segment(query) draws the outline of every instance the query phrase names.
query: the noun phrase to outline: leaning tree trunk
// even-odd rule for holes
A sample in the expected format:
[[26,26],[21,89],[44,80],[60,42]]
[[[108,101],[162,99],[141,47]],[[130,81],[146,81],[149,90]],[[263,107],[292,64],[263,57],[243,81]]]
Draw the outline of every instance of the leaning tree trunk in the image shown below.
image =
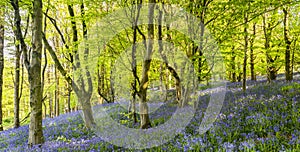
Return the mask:
[[32,25],[33,29],[32,34],[33,38],[32,45],[33,51],[32,49],[31,56],[30,65],[31,66],[27,67],[28,71],[28,75],[30,90],[30,104],[31,110],[30,119],[29,132],[28,145],[30,146],[43,143],[44,142],[42,126],[42,91],[41,84],[42,86],[41,77],[41,64],[42,42],[42,0],[34,0],[33,3],[33,12],[32,16],[33,20]]
[[52,58],[53,62],[54,61],[57,68],[60,72],[69,85],[72,86],[73,89],[76,94],[79,98],[78,97],[78,101],[81,105],[83,109],[84,119],[86,127],[88,128],[94,125],[94,121],[92,113],[92,109],[90,104],[90,100],[91,94],[85,94],[81,92],[79,88],[77,83],[75,83],[71,77],[67,73],[58,59],[53,49],[48,42],[45,36],[43,36],[43,39],[45,46],[50,54]]
[[159,52],[164,63],[167,68],[171,74],[175,79],[176,96],[179,108],[185,106],[182,101],[181,98],[182,94],[181,85],[181,81],[179,75],[175,69],[169,65],[169,63],[167,57],[163,52],[162,34],[162,10],[159,10],[158,23],[158,36]]
[[[87,67],[85,67],[86,73],[85,73],[88,79],[88,90],[84,89],[85,84],[79,83],[74,81],[67,72],[58,59],[58,58],[55,52],[48,42],[48,41],[45,36],[45,34],[43,34],[43,39],[45,46],[50,54],[53,61],[54,61],[57,68],[67,82],[72,88],[78,97],[78,102],[82,105],[84,105],[87,101],[90,105],[90,101],[84,100],[80,100],[80,98],[84,97],[87,99],[91,99],[92,91],[92,80],[90,72],[87,69]],[[78,50],[78,33],[75,20],[75,15],[72,4],[68,4],[68,11],[71,18],[71,23],[73,35],[72,41],[74,46],[73,47],[73,51],[68,55],[70,56],[69,60],[73,65],[74,63],[74,70],[80,70],[80,66]],[[84,121],[86,122],[86,127],[88,127],[94,125],[94,121],[93,117],[94,116],[87,113],[93,113],[88,109],[89,105],[86,106],[82,106],[84,112],[86,110],[84,118],[89,117],[90,121]],[[87,30],[84,18],[85,15],[84,10],[84,6],[82,2],[81,6],[82,24],[83,35],[86,40],[87,36]],[[60,35],[62,40],[66,48],[66,49],[70,49],[65,40],[63,35],[62,35],[60,30],[57,26],[55,20],[47,16],[53,24]],[[89,53],[89,49],[87,48],[86,48],[84,53],[84,57],[85,56]],[[84,82],[83,81],[82,77],[79,76],[79,77],[80,82]],[[77,62],[75,64],[74,61],[74,55]],[[87,124],[89,122],[93,123],[91,124],[93,125]],[[84,61],[88,59],[84,58]]]
[[[4,130],[3,129],[2,116],[3,118],[2,113],[2,93],[3,89],[2,91],[3,85],[3,77],[4,61],[4,25],[1,24],[1,22],[0,23],[0,131]],[[2,21],[2,17],[4,13],[2,13],[2,9],[1,8],[0,17],[1,18],[0,21],[1,21]]]

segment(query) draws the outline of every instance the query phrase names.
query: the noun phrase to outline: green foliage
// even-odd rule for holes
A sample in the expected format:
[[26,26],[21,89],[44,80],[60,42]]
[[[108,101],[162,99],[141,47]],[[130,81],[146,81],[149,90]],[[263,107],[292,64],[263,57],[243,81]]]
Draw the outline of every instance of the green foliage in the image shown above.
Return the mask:
[[[290,22],[290,34],[292,41],[291,49],[294,53],[295,57],[294,66],[294,71],[299,71],[300,65],[300,47],[299,38],[300,32],[299,15],[300,6],[293,2],[289,4],[285,1],[260,0],[256,1],[210,1],[207,4],[203,3],[209,1],[178,1],[173,0],[165,2],[168,4],[177,4],[189,12],[203,21],[205,25],[205,30],[210,32],[213,37],[217,42],[225,62],[227,79],[232,79],[230,75],[235,72],[238,75],[242,74],[242,68],[243,50],[244,42],[243,37],[248,34],[250,38],[255,37],[253,45],[255,60],[255,74],[259,76],[264,76],[267,72],[266,70],[269,65],[279,69],[278,73],[284,73],[284,52],[285,48],[282,30],[283,26],[282,22],[283,18],[282,8],[288,5],[291,7],[290,13],[291,17]],[[132,1],[93,0],[81,1],[70,1],[55,0],[49,2],[44,9],[49,8],[48,15],[54,18],[64,37],[69,48],[67,50],[63,44],[61,38],[51,22],[47,20],[48,27],[46,31],[47,37],[55,49],[60,61],[61,61],[67,70],[67,75],[73,78],[79,73],[73,73],[72,64],[65,58],[69,58],[69,53],[73,55],[74,45],[78,45],[83,43],[81,20],[86,20],[88,27],[88,32],[92,32],[91,27],[101,18],[113,11],[124,6],[129,6]],[[123,56],[126,51],[131,52],[131,48],[133,35],[133,31],[130,27],[121,31],[104,46],[99,46],[98,67],[91,72],[95,74],[99,68],[101,72],[101,91],[106,97],[111,98],[113,89],[116,93],[120,93],[115,96],[131,99],[131,95],[130,84],[134,79],[131,72],[131,53]],[[186,35],[177,31],[170,24],[170,31],[164,25],[162,31],[164,41],[167,41],[187,56],[194,66],[196,71],[203,70],[196,75],[202,78],[202,85],[205,79],[209,85],[210,79],[213,75],[207,62],[204,56],[200,56],[199,51],[192,53],[193,42],[190,37],[200,33],[193,27],[189,27],[192,32]],[[3,108],[3,127],[11,127],[13,124],[13,76],[14,66],[12,57],[7,57],[5,62],[3,100],[2,106]],[[51,97],[54,105],[54,93],[58,87],[61,92],[59,99],[61,104],[60,111],[62,112],[67,98],[66,94],[67,88],[66,83],[59,73],[59,86],[55,87],[54,70],[54,64],[48,53],[48,66],[45,78],[45,82],[44,95],[50,94],[45,103],[49,111],[49,98]],[[160,76],[163,75],[163,83],[174,87],[174,81],[168,81],[167,69],[164,66],[160,74],[159,70],[162,62],[156,59],[151,61],[151,66],[149,76],[149,87],[155,87],[160,85]],[[270,136],[265,130],[276,123],[264,119],[254,120],[250,119],[246,124],[245,131],[249,131],[253,130],[261,137]],[[29,105],[28,101],[29,93],[26,70],[25,69],[23,95],[21,99],[20,113],[21,119],[29,112]],[[72,44],[72,35],[70,23],[71,19],[68,14],[67,5],[72,4],[75,10],[75,20],[78,24],[77,28],[79,37],[78,44]],[[22,12],[22,30],[26,28],[25,22],[28,15],[32,10],[32,1],[20,1],[20,5]],[[300,86],[297,82],[281,88],[282,93],[286,93],[288,97],[293,97],[300,93]],[[119,122],[124,125],[128,124],[132,125],[132,113],[127,114],[127,110],[123,109],[121,114],[111,116],[115,119],[120,119]],[[273,33],[270,37],[270,49],[265,48],[265,36],[263,30],[263,16],[266,16],[266,24],[274,28],[267,29]],[[138,55],[137,72],[138,76],[141,77],[142,69],[142,53],[145,49],[142,43],[137,50],[141,50]],[[233,131],[226,140],[231,143],[234,139],[239,139],[238,133]],[[286,135],[282,131],[278,131],[274,136],[283,142]],[[72,108],[78,105],[75,95],[73,91],[71,95],[71,106]],[[6,26],[10,26],[13,18],[11,11],[8,11]],[[85,17],[79,14],[81,2],[85,3]],[[153,119],[154,126],[156,126],[165,122],[164,118]],[[147,36],[147,25],[140,25],[139,28],[143,34]],[[25,42],[31,48],[30,27]],[[94,90],[99,87],[98,78],[93,75]],[[150,100],[158,99],[164,94],[156,94],[147,98]],[[258,144],[259,149],[268,149],[269,143]],[[266,57],[268,54],[273,60],[278,56],[276,60],[271,63],[267,63]],[[138,32],[137,37],[138,44],[143,41],[143,36]],[[19,44],[19,41],[12,43],[13,39],[7,36],[6,40],[10,44]],[[293,123],[298,124],[296,114],[290,118]],[[213,86],[207,85],[199,86],[200,91]],[[93,95],[92,101],[96,104],[97,96],[96,90]],[[177,11],[170,8],[164,8],[166,12],[171,13]],[[244,24],[244,14],[247,14],[250,20]],[[254,36],[252,27],[255,23],[258,27]],[[65,142],[70,142],[63,136],[56,139]],[[7,1],[1,1],[0,6],[8,6]],[[248,63],[246,76],[250,76],[250,67]],[[13,27],[6,27],[8,33],[12,33]],[[173,57],[169,56],[171,66],[174,66]],[[283,111],[287,111],[290,109],[281,107],[276,107]],[[195,145],[195,150],[202,150],[199,145]],[[175,147],[170,146],[170,151],[179,149]],[[243,32],[244,27],[248,27],[248,33]],[[216,143],[217,139],[212,137],[211,142]],[[198,66],[200,58],[203,62],[199,68]],[[95,145],[101,147],[101,150],[106,150],[105,146]],[[267,109],[260,109],[263,113],[267,113]],[[80,134],[73,133],[75,137],[79,137]],[[283,99],[277,101],[282,102],[287,101]],[[187,130],[189,134],[193,130]],[[154,37],[157,39],[157,32]],[[117,60],[123,57],[124,60]],[[165,18],[168,15],[163,14]],[[25,123],[29,122],[28,118]]]
[[280,89],[285,92],[288,92],[296,90],[300,90],[300,84],[296,82],[294,82],[290,85],[286,86],[284,86]]
[[165,118],[166,117],[162,117],[160,118],[159,118],[152,120],[153,126],[158,126],[165,123],[166,121],[167,120],[171,117]]

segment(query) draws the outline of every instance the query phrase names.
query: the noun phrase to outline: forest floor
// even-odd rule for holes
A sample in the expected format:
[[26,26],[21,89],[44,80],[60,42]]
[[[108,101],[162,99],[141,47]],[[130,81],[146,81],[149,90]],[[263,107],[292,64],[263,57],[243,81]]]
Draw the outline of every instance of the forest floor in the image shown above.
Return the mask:
[[[248,87],[246,92],[241,91],[241,82],[231,83],[227,83],[227,90],[224,102],[221,111],[213,125],[206,133],[202,134],[198,132],[202,117],[210,97],[209,94],[205,94],[200,97],[201,104],[198,104],[195,114],[184,130],[180,131],[173,139],[166,143],[157,147],[137,151],[300,151],[300,77],[299,73],[291,83],[280,79],[268,84],[265,80],[253,81],[246,82]],[[47,118],[43,120],[45,144],[37,146],[30,149],[27,148],[28,129],[28,125],[24,125],[17,129],[10,129],[0,133],[0,151],[135,151],[131,149],[122,148],[105,141],[94,131],[89,130],[84,127],[84,123],[81,116],[81,111],[61,115],[55,118]],[[138,127],[129,117],[125,108],[116,103],[100,105],[113,120],[117,121],[121,125],[134,128]],[[177,109],[175,105],[171,103],[167,103],[159,106],[154,112],[150,113],[150,118],[153,126],[159,126],[168,121]],[[97,122],[103,120],[101,116],[95,116]],[[94,110],[100,107],[95,106]]]

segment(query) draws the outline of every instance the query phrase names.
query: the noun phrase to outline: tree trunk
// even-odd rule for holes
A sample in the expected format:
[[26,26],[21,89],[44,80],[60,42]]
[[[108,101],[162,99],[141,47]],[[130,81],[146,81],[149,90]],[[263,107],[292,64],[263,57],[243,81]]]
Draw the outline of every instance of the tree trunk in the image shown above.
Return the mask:
[[59,116],[60,114],[60,94],[59,79],[59,75],[57,70],[56,67],[54,72],[55,76],[55,98],[54,105],[55,103],[54,107],[56,108],[54,108],[55,112],[55,116]]
[[[136,53],[136,49],[137,33],[137,25],[140,13],[141,5],[141,1],[138,1],[137,5],[134,6],[132,6],[137,8],[136,16],[134,16],[134,22],[132,26],[133,30],[133,36],[132,53],[131,55],[132,59],[131,67],[132,69],[132,74],[134,78],[133,82],[131,84],[131,93],[132,99],[129,104],[129,112],[132,112],[133,116],[134,123],[137,123],[136,108],[135,103],[136,105],[136,96],[138,92],[137,91],[137,82],[139,82],[139,79],[137,75]],[[135,9],[134,7],[133,9]]]
[[163,63],[160,63],[159,73],[160,73],[159,79],[160,83],[159,90],[162,91],[164,90],[163,79]]
[[[272,30],[271,25],[269,22],[267,25],[266,20],[266,16],[263,16],[263,30],[265,39],[265,43],[264,45],[266,52],[267,69],[267,76],[268,82],[270,82],[274,80],[276,80],[277,74],[277,70],[274,64],[278,57],[278,55],[273,59],[269,52],[270,50],[270,42],[272,34]],[[273,29],[275,27],[274,25]]]
[[[107,98],[107,96],[105,90],[105,80],[104,82],[105,74],[105,69],[103,64],[100,65],[98,60],[97,73],[97,83],[98,81],[97,88],[98,96],[98,100],[100,104],[103,104],[104,103],[103,99],[104,100],[107,102],[109,102]],[[99,51],[98,53],[100,53]]]
[[128,113],[132,113],[133,117],[134,124],[135,123],[137,123],[136,108],[135,103],[136,105],[136,97],[137,93],[136,89],[137,91],[136,85],[137,87],[136,82],[137,81],[133,81],[131,85],[132,88],[131,91],[132,100],[130,101],[128,109]]
[[289,9],[288,7],[283,9],[284,15],[284,21],[283,19],[284,27],[284,38],[286,46],[285,55],[285,76],[287,81],[291,81],[293,78],[293,71],[291,69],[291,61],[290,57],[291,53],[290,54],[291,48],[290,50],[291,46],[291,42],[289,36]]
[[[24,77],[24,72],[25,72],[24,68],[24,64],[21,64],[21,72],[22,70],[21,76],[20,89],[19,93],[21,93],[19,95],[20,105],[22,105],[22,100],[21,99],[23,91]],[[23,110],[23,115],[21,114],[20,118],[22,116],[24,116],[26,109],[27,111],[29,106],[26,105],[27,102],[24,100],[23,105],[21,109],[22,112]]]
[[240,82],[242,81],[242,74],[240,64],[238,62],[238,68],[237,66],[238,70],[237,81]]
[[[48,64],[47,52],[45,51],[47,51],[45,47],[43,47],[44,67],[43,65],[42,72],[42,94],[43,92],[42,99],[42,103],[44,106],[44,118],[48,117],[47,116],[47,107],[46,102],[45,104],[47,98],[47,94],[44,94],[46,95],[43,94],[47,92],[44,92],[45,84],[45,77],[46,71]],[[47,19],[45,16],[44,21],[44,27],[43,32],[46,33],[47,31],[47,20],[45,19]],[[49,12],[49,8],[48,6],[45,13],[47,16],[48,10]],[[48,0],[48,4],[49,6],[49,2],[51,1]]]
[[[192,50],[192,55],[194,59],[192,59],[193,64],[197,67],[197,74],[198,82],[204,81],[203,80],[202,74],[203,62],[204,64],[203,58],[204,40],[205,26],[215,20],[218,17],[213,17],[208,20],[207,16],[209,8],[208,10],[208,8],[211,3],[214,0],[210,0],[198,1],[196,2],[192,0],[188,3],[190,3],[190,12],[191,14],[195,14],[197,18],[199,18],[201,22],[200,25],[200,40],[199,47],[193,44]],[[195,65],[196,59],[196,55],[197,55],[198,63],[198,65]],[[194,33],[194,31],[189,31],[192,33]],[[192,29],[189,26],[190,30]],[[196,53],[198,52],[198,55]]]
[[256,80],[255,67],[255,60],[253,46],[254,46],[254,42],[256,34],[256,25],[254,22],[253,29],[253,33],[252,37],[250,41],[250,68],[251,76],[251,80]]
[[[246,80],[247,76],[246,78],[247,74],[246,76],[247,68],[247,58],[248,42],[248,36],[247,25],[245,25],[244,30],[244,35],[245,33],[244,40],[245,43],[244,48],[244,52],[243,67],[243,80],[242,85],[243,83],[242,87],[244,92],[246,89]],[[248,16],[246,12],[244,15],[244,22],[247,23],[248,21]]]
[[[18,0],[11,0],[10,2],[14,9],[14,26],[13,31],[17,41],[19,42],[19,47],[17,47],[18,49],[21,45],[21,52],[23,52],[23,58],[24,64],[22,64],[22,75],[21,88],[22,89],[17,91],[18,93],[19,91],[20,95],[18,95],[18,100],[20,100],[22,92],[23,81],[24,75],[23,65],[25,65],[28,71],[29,64],[28,53],[27,46],[24,40],[21,29],[21,17],[19,11],[19,7]],[[16,95],[16,90],[15,93],[15,97],[17,97]],[[15,99],[15,103],[17,104],[17,102]],[[14,115],[17,116],[18,114]],[[18,106],[14,107],[17,108],[17,107]],[[18,110],[16,109],[15,109],[16,111]],[[29,17],[28,20],[29,22]],[[17,73],[16,76],[17,78]],[[18,119],[16,122],[17,123]]]
[[[291,66],[291,71],[294,71],[295,57],[295,50],[298,50],[296,49],[297,39],[298,41],[297,37],[295,41],[294,39],[294,48],[292,52]],[[292,73],[292,75],[293,75],[293,74]]]
[[181,81],[179,75],[175,69],[176,68],[171,67],[169,64],[168,60],[166,56],[163,52],[162,34],[162,10],[159,10],[158,23],[158,36],[159,52],[165,65],[171,74],[175,79],[176,96],[179,108],[184,106],[182,102],[181,101],[182,92],[181,87]]
[[14,128],[18,128],[20,125],[20,113],[19,115],[20,108],[19,110],[20,102],[20,70],[20,58],[21,54],[20,49],[20,45],[16,45],[15,60],[15,70],[14,87]]
[[148,7],[148,44],[146,52],[145,52],[142,70],[142,78],[139,91],[141,101],[140,102],[140,117],[141,121],[140,126],[141,129],[146,129],[151,127],[151,124],[148,112],[147,97],[147,90],[149,82],[149,73],[151,62],[151,58],[153,49],[154,33],[153,16],[154,18],[154,6],[155,0],[150,0],[149,3],[150,3]]
[[83,111],[82,109],[84,118],[85,125],[87,128],[91,128],[95,125],[95,121],[94,121],[92,108],[90,100],[91,99],[87,97],[89,96],[83,95],[84,96],[80,96],[84,98],[79,98]]
[[[274,80],[276,80],[277,74],[277,72],[274,66],[269,66],[268,69],[268,81],[270,82]],[[272,64],[274,63],[272,62],[268,62]]]
[[31,56],[30,65],[28,68],[28,72],[30,91],[30,103],[31,111],[30,118],[29,133],[28,144],[31,148],[32,145],[40,144],[44,142],[42,126],[42,99],[41,76],[41,64],[42,42],[42,0],[34,0],[33,3],[33,12],[32,16],[33,20],[32,23],[33,28],[32,35],[33,39],[32,44],[33,51],[32,49]]
[[[89,72],[87,67],[84,67],[85,73],[87,77],[88,89],[89,90],[85,90],[85,81],[84,83],[83,78],[80,74],[78,81],[74,81],[67,73],[67,72],[58,59],[58,58],[52,47],[49,44],[44,34],[43,35],[43,39],[45,46],[49,52],[57,68],[60,72],[69,85],[72,86],[72,87],[78,98],[78,101],[82,106],[84,114],[85,124],[87,128],[91,127],[90,123],[91,124],[94,124],[94,121],[93,116],[89,107],[91,107],[90,102],[93,87],[92,84],[92,80],[90,72]],[[70,62],[72,63],[74,70],[82,70],[83,68],[81,67],[79,54],[78,51],[78,33],[76,25],[75,16],[75,15],[72,4],[67,5],[70,17],[73,35],[72,41],[73,43],[73,49],[71,53],[69,53],[70,57]],[[82,25],[83,35],[84,39],[87,39],[87,30],[85,22],[85,17],[84,4],[82,3],[80,7],[81,9]],[[87,60],[86,56],[89,54],[89,50],[86,46],[84,53],[84,60]],[[61,37],[66,48],[69,49],[68,45],[65,43],[63,35],[61,35]],[[73,55],[75,55],[75,60],[78,62],[74,63],[73,62]],[[61,31],[57,28],[56,28],[59,33]],[[84,96],[85,100],[81,100]]]
[[110,102],[112,102],[113,103],[115,99],[115,93],[114,86],[113,71],[113,67],[112,69],[113,65],[113,63],[112,60],[110,64],[111,64],[110,68],[111,66],[110,75],[110,96],[111,94],[110,98]]
[[[82,76],[79,77],[81,83],[80,87],[81,87],[80,93],[81,92],[79,99],[83,97],[86,99],[80,101],[82,105],[82,108],[84,116],[85,125],[87,128],[91,128],[96,124],[93,116],[91,102],[90,102],[92,94],[93,86],[92,82],[92,78],[87,66],[84,67],[85,71],[85,74],[87,78],[87,82],[88,88],[86,91],[85,86],[85,81],[84,81]],[[73,36],[73,44],[74,42],[76,47],[75,50],[76,54],[75,55],[75,59],[77,60],[76,65],[76,69],[80,68],[81,66],[79,55],[78,51],[77,53],[78,45],[75,43],[78,43],[77,33],[76,24],[73,18],[72,21]],[[87,26],[85,20],[85,10],[83,2],[82,2],[80,6],[81,15],[82,19],[82,29],[84,41],[88,39]],[[89,44],[86,44],[86,46],[84,50],[84,59],[85,61],[88,59],[85,57],[89,55],[89,48],[87,45]],[[73,17],[74,17],[74,13],[72,7],[69,7],[69,12],[71,17]]]
[[232,49],[231,60],[231,67],[232,73],[230,74],[232,74],[231,78],[232,82],[236,82],[237,81],[236,70],[236,65],[235,61],[236,55],[234,49],[235,49],[233,45]]
[[[90,127],[94,122],[93,115],[90,113],[92,112],[90,103],[89,99],[90,101],[91,94],[83,94],[76,83],[72,79],[67,73],[59,61],[53,49],[49,44],[45,36],[43,36],[43,39],[45,46],[49,52],[57,68],[68,83],[71,86],[78,97],[78,101],[81,105],[83,109],[82,108],[84,115],[85,123],[86,127]],[[82,98],[83,97],[85,98]]]
[[[52,118],[53,116],[53,111],[52,107],[53,109],[52,98],[52,92],[50,91],[49,90],[47,95],[48,97],[49,103],[48,107],[49,105],[49,117]],[[49,84],[51,84],[51,72],[49,69],[47,72],[47,79],[48,77],[47,82]],[[46,52],[46,48],[45,46],[45,50]],[[48,67],[51,68],[53,67]]]
[[43,118],[46,118],[47,116],[47,106],[45,102],[47,96],[43,98],[42,99],[42,103],[44,107],[44,109],[43,107],[44,111]]
[[[66,85],[65,89],[66,89],[65,93],[67,97],[65,107],[66,105],[65,109],[67,113],[71,112],[71,100],[72,86],[71,86],[67,83],[65,83],[65,87]],[[67,71],[70,72],[71,72],[71,69],[69,64],[67,62],[65,68],[70,70]]]
[[71,112],[71,94],[72,90],[71,86],[70,86],[67,84],[68,85],[67,90],[68,88],[67,99],[67,111],[70,112]]
[[53,118],[53,110],[52,106],[53,108],[53,103],[51,93],[48,93],[49,99],[48,97],[49,101],[49,117],[52,118]]
[[[198,82],[200,83],[202,80],[202,59],[203,55],[204,39],[204,32],[205,28],[204,25],[205,11],[202,11],[201,19],[200,28],[200,44],[198,50],[199,54],[198,61]],[[205,10],[207,9],[203,9],[201,10]]]
[[169,84],[169,78],[168,80],[169,76],[169,75],[168,71],[165,71],[165,78],[164,76],[165,80],[165,88],[164,86],[165,90],[165,95],[164,93],[165,97],[165,101],[168,101],[168,92],[169,88],[170,88],[168,84]]
[[1,8],[0,16],[1,19],[0,20],[1,21],[0,24],[0,131],[3,131],[3,123],[2,118],[3,120],[2,116],[3,118],[2,111],[2,100],[3,84],[3,77],[4,61],[4,25],[2,25],[2,21],[5,19],[1,17],[4,15]]

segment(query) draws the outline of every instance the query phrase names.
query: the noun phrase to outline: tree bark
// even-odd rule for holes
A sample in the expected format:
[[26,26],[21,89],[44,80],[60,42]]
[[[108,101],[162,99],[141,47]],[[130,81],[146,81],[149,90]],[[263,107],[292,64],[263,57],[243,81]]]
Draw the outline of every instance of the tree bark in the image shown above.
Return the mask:
[[20,113],[19,115],[20,108],[19,110],[20,102],[20,67],[20,58],[21,54],[20,49],[20,45],[18,44],[16,45],[15,60],[15,69],[14,86],[14,128],[18,128],[20,125]]
[[[3,120],[2,116],[3,118],[2,111],[2,100],[3,84],[3,77],[4,61],[4,25],[0,22],[0,131],[3,131],[3,123],[2,118]],[[2,16],[4,15],[2,8],[0,11],[0,21],[2,21],[4,21],[4,18]]]
[[[49,117],[52,118],[53,118],[54,114],[53,109],[53,101],[52,94],[54,94],[50,91],[48,92],[49,106]],[[48,70],[47,73],[48,81],[47,79],[49,85],[50,83],[51,85],[51,70]],[[56,67],[52,66],[50,68],[54,67],[54,68]],[[47,49],[46,46],[45,49]]]
[[291,50],[291,43],[292,43],[289,37],[289,7],[285,8],[283,8],[284,16],[284,21],[283,19],[284,27],[284,38],[286,47],[285,54],[285,76],[287,81],[291,81],[293,78],[293,71],[291,69],[291,56],[290,58],[291,54],[290,52]]
[[[248,42],[248,32],[247,25],[245,25],[244,30],[244,35],[245,33],[244,40],[245,43],[244,48],[244,52],[243,67],[243,79],[242,86],[244,92],[246,89],[246,82],[247,76],[246,78],[247,74],[246,76],[247,68],[247,58]],[[246,12],[244,15],[244,22],[247,23],[248,21],[248,16]]]
[[[105,102],[110,102],[108,98],[107,97],[107,93],[105,89],[105,75],[106,75],[105,71],[105,67],[104,65],[99,63],[99,62],[98,60],[97,75],[97,80],[98,84],[97,88],[98,96],[99,100],[98,98],[100,104],[103,104],[104,102],[103,100],[107,101]],[[100,53],[99,51],[98,53]]]
[[70,87],[68,83],[67,86],[68,84],[67,89],[68,89],[67,96],[67,111],[70,112],[71,112],[71,94],[72,90],[71,85]]
[[291,66],[291,71],[295,70],[294,69],[295,61],[295,51],[297,50],[296,47],[298,38],[297,37],[294,41],[294,48],[292,52]]
[[51,93],[48,93],[49,99],[48,97],[49,101],[49,117],[52,118],[53,118],[53,103]]
[[82,102],[81,103],[84,119],[85,125],[87,128],[90,128],[94,126],[95,124],[95,122],[93,116],[92,108],[90,100],[91,98],[90,99],[91,95],[90,97],[82,96],[78,99]]
[[59,81],[59,77],[57,69],[55,68],[54,72],[55,78],[55,98],[54,105],[55,109],[54,107],[55,112],[55,116],[59,116],[60,114],[60,92]]
[[236,55],[234,50],[235,50],[234,46],[232,47],[231,60],[231,69],[232,71],[231,76],[232,74],[231,78],[232,82],[236,82],[237,81],[236,70],[236,65],[235,61]]
[[256,80],[255,67],[255,61],[254,50],[253,46],[254,48],[254,42],[256,34],[256,25],[254,22],[253,29],[253,33],[252,37],[250,41],[250,68],[251,76],[251,80]]
[[[200,21],[201,19],[200,28],[200,44],[198,48],[197,46],[199,54],[198,61],[198,82],[200,83],[202,80],[202,70],[203,62],[202,64],[203,60],[202,62],[203,55],[204,39],[204,32],[205,28],[204,25],[205,11],[202,11]],[[207,9],[203,9],[201,10],[205,10]]]
[[33,29],[32,34],[33,38],[32,45],[33,51],[32,49],[31,56],[30,65],[28,68],[28,73],[30,88],[30,105],[31,111],[30,118],[29,133],[28,144],[31,148],[32,145],[40,144],[44,142],[42,126],[42,98],[41,75],[41,65],[42,43],[42,0],[34,0],[33,3],[33,10],[32,19],[33,17],[32,25]]
[[[112,102],[113,103],[115,99],[115,92],[114,85],[113,72],[113,68],[111,68],[110,73],[110,102]],[[113,67],[113,62],[111,61],[110,60],[111,64],[110,62],[111,66],[109,67]]]

